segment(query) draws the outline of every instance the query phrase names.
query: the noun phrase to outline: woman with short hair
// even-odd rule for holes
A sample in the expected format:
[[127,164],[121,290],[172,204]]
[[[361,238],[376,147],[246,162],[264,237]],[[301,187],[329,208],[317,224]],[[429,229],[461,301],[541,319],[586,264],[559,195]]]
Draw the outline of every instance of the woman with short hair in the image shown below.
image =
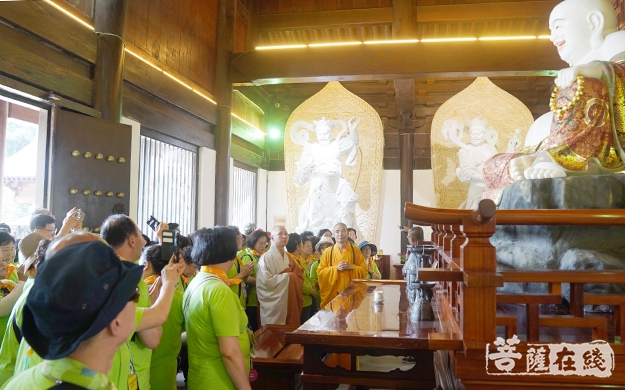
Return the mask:
[[252,389],[249,382],[250,360],[250,337],[247,331],[247,317],[236,294],[230,288],[231,281],[225,273],[232,268],[238,249],[235,232],[227,228],[218,226],[208,229],[200,229],[194,237],[193,244],[192,259],[200,267],[200,271],[188,286],[183,298],[183,309],[187,333],[187,340],[189,360],[189,371],[188,386],[189,390],[204,389],[218,390],[223,389]]
[[[181,336],[183,329],[184,318],[182,314],[182,300],[183,292],[176,288],[167,321],[162,326],[162,334],[160,342],[157,348],[153,350],[151,357],[150,372],[150,386],[154,389],[166,389],[171,390],[176,389],[176,380],[178,355],[182,346]],[[162,245],[156,244],[148,247],[143,251],[140,261],[144,264],[144,280],[150,289],[157,281],[161,274],[162,269],[169,263],[169,259],[162,259]]]
[[268,233],[259,229],[253,232],[247,237],[246,242],[245,254],[241,258],[243,264],[254,263],[253,269],[247,279],[246,285],[248,286],[248,290],[246,306],[246,312],[248,319],[250,328],[253,332],[259,328],[259,324],[257,311],[258,305],[256,287],[256,278],[259,259],[265,252],[270,241]]

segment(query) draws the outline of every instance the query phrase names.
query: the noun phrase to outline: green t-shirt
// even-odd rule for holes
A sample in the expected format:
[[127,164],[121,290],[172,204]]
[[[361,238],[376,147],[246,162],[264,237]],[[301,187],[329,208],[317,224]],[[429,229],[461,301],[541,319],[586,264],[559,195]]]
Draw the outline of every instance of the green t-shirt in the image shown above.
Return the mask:
[[[132,337],[132,334],[127,341],[117,350],[113,358],[111,369],[108,374],[108,377],[118,390],[128,390],[128,378],[131,373],[131,359],[133,364],[129,342]],[[135,332],[140,323],[144,313],[144,308],[136,307],[135,314]]]
[[13,318],[15,318],[18,325],[21,326],[22,316],[22,309],[26,302],[26,299],[35,279],[34,277],[29,277],[24,286],[22,294],[18,299],[10,314],[0,348],[0,384],[4,384],[7,380],[13,376],[19,347],[19,343],[13,329]]
[[[250,249],[247,247],[245,253],[240,257],[244,265],[250,263],[248,262],[254,261],[254,267],[250,274],[251,277],[256,278],[259,258],[253,254],[252,254]],[[257,295],[256,286],[252,284],[250,292],[247,298],[247,306],[252,307],[257,307]]]
[[[239,301],[242,307],[246,307],[245,284],[246,283],[242,282],[238,284],[234,284],[230,287],[233,292],[239,297]],[[234,278],[240,271],[240,265],[237,258],[234,263],[230,270],[226,274],[229,279]]]
[[[380,276],[381,276],[381,273],[377,265],[373,259],[371,259],[372,266],[373,270],[374,273]],[[367,279],[373,279],[370,272],[369,273],[370,269],[368,266],[367,273]]]
[[321,297],[319,288],[317,270],[320,263],[320,262],[319,258],[314,258],[311,263],[309,267],[310,270],[309,275],[311,283],[316,291],[318,297],[316,301],[317,307],[319,307],[320,303],[320,297]]
[[162,327],[163,331],[160,343],[158,347],[152,351],[150,371],[150,381],[152,389],[176,390],[177,360],[182,344],[181,335],[183,327],[184,317],[182,311],[182,302],[183,292],[176,290],[174,293],[172,304],[168,319]]
[[221,354],[217,337],[238,337],[239,343],[248,373],[250,368],[250,342],[247,332],[247,317],[235,294],[223,281],[212,279],[208,273],[200,272],[189,285],[183,297],[183,306],[187,337],[189,363],[188,390],[210,389],[215,390],[236,390],[235,386],[227,371]]
[[[138,375],[139,388],[142,390],[150,390],[150,368],[152,349],[145,347],[136,334],[131,338],[130,345],[130,349],[135,368]],[[140,296],[138,301],[135,307],[146,308],[151,307],[151,301],[149,295],[149,290],[146,283],[142,280],[139,281],[138,288]]]
[[[0,317],[0,340],[3,338],[5,329],[9,319],[10,315],[10,312],[7,316]],[[2,279],[0,283],[4,284],[6,289],[2,292],[4,294],[6,291],[8,296],[10,293],[8,289],[9,285],[13,285],[13,290],[17,285],[18,282],[16,282],[10,279]]]
[[83,364],[68,357],[55,360],[44,360],[42,364],[25,371],[19,375],[14,377],[3,386],[2,389],[49,389],[56,385],[56,380],[74,384],[90,390],[110,390],[115,388],[113,383],[109,380],[105,374],[89,369]]

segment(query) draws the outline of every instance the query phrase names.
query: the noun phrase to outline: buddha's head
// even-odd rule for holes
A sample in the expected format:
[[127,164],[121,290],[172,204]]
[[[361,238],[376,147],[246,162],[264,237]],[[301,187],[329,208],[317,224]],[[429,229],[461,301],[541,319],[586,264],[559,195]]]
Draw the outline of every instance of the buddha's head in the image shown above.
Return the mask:
[[565,0],[556,6],[550,15],[549,26],[551,33],[551,40],[557,48],[561,59],[571,66],[580,64],[584,57],[592,51],[602,47],[606,35],[618,31],[616,16],[610,0]]

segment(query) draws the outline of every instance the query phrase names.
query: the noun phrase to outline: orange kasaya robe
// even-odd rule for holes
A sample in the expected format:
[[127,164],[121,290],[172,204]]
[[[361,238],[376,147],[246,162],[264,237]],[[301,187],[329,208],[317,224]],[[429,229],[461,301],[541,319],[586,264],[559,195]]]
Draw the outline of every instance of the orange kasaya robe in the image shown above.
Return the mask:
[[291,325],[297,328],[300,326],[300,319],[303,307],[303,295],[302,293],[303,289],[304,277],[302,269],[294,260],[290,255],[289,258],[289,267],[290,271],[286,273],[289,275],[288,302],[288,307],[286,321],[286,325]]
[[[332,301],[339,294],[348,287],[353,279],[365,279],[367,274],[367,267],[365,259],[360,250],[355,246],[348,243],[342,254],[337,245],[325,250],[321,257],[317,271],[319,287],[321,296],[321,303],[320,307],[324,307]],[[344,261],[355,266],[354,270],[344,271],[338,271],[338,265]]]

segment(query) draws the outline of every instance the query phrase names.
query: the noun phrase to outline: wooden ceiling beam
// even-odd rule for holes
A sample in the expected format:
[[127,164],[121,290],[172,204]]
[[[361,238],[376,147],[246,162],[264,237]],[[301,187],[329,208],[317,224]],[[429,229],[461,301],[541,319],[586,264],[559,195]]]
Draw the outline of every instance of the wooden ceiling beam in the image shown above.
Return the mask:
[[355,9],[344,10],[322,11],[298,13],[263,15],[259,15],[258,20],[258,27],[259,31],[274,30],[305,29],[323,28],[329,26],[348,25],[385,24],[391,24],[393,21],[393,11],[392,7],[385,7],[381,8]]
[[[528,19],[547,18],[559,0],[543,0],[541,1],[527,1],[496,3],[480,3],[447,5],[417,6],[416,19],[418,23],[446,22],[503,19]],[[258,17],[258,31],[326,28],[332,26],[384,25],[393,23],[394,19],[393,7],[341,10],[262,15]]]
[[507,19],[526,19],[547,18],[553,9],[561,0],[544,0],[542,1],[526,1],[494,3],[482,3],[428,6],[422,6],[418,7],[418,14],[417,21],[420,23],[465,21],[478,20]]
[[378,45],[366,45],[276,50],[257,50],[233,56],[231,64],[231,80],[236,85],[255,85],[312,82],[421,78],[446,78],[488,76],[554,76],[556,71],[567,66],[558,56],[557,51],[551,42],[545,39],[532,39],[530,40],[453,42],[435,43],[413,43]]

